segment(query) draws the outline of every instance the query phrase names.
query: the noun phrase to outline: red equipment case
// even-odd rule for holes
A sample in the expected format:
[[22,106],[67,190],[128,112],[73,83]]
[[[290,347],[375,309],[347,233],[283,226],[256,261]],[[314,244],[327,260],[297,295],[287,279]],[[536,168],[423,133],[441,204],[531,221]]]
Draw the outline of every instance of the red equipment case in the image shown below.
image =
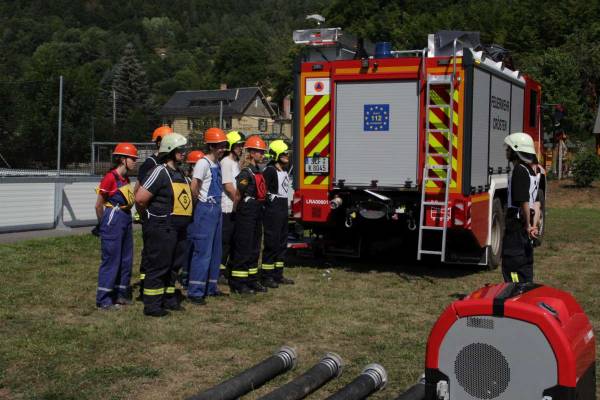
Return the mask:
[[523,284],[505,283],[483,287],[463,299],[453,302],[438,319],[429,336],[426,355],[426,399],[464,400],[481,399],[516,400],[595,400],[595,336],[589,320],[580,306],[570,294],[560,290],[536,284]]

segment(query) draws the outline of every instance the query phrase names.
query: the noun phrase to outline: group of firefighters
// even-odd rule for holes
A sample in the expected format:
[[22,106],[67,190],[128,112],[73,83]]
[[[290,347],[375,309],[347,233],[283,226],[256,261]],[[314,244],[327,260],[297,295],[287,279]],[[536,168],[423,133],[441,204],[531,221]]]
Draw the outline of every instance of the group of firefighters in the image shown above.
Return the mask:
[[[252,294],[295,282],[283,276],[284,261],[288,232],[288,203],[290,187],[288,146],[281,140],[273,141],[269,146],[257,135],[246,138],[236,130],[225,134],[220,128],[210,128],[203,134],[207,152],[193,151],[186,155],[187,139],[166,125],[155,130],[153,138],[158,150],[140,166],[135,189],[130,187],[128,174],[136,165],[137,149],[130,143],[118,143],[113,152],[114,166],[103,178],[98,189],[96,212],[99,223],[95,229],[101,238],[102,259],[99,271],[96,304],[101,309],[113,309],[132,302],[130,284],[133,255],[133,241],[131,208],[135,205],[142,223],[143,247],[140,269],[140,296],[144,303],[144,314],[151,316],[164,316],[171,310],[181,310],[181,299],[174,287],[178,279],[187,290],[187,298],[191,304],[204,305],[206,296],[222,296],[218,283],[220,276],[227,279],[231,292],[241,294]],[[508,160],[513,164],[508,187],[508,199],[503,246],[502,273],[506,282],[533,282],[533,248],[539,235],[541,168],[538,164],[533,138],[525,133],[513,133],[505,138]],[[264,169],[259,168],[268,149],[271,160]],[[263,246],[262,264],[259,271],[259,258]],[[186,172],[182,167],[185,163],[189,165]]]
[[[257,135],[247,137],[236,131],[226,133],[218,128],[210,128],[204,133],[205,153],[198,150],[187,152],[187,139],[166,126],[155,129],[152,138],[158,150],[140,166],[135,187],[131,187],[128,175],[135,167],[138,153],[134,145],[120,142],[113,151],[113,167],[103,178],[99,186],[95,209],[98,221],[95,231],[101,238],[101,264],[99,270],[96,303],[100,310],[113,310],[132,303],[131,279],[133,255],[132,222],[137,218],[142,224],[143,247],[140,266],[140,297],[144,304],[144,315],[164,317],[171,310],[182,310],[182,297],[176,287],[177,280],[187,291],[187,300],[193,305],[204,305],[206,296],[224,296],[218,286],[218,281],[226,279],[232,293],[253,294],[294,282],[283,275],[288,232],[288,196],[290,188],[288,145],[282,140],[272,141],[269,146]],[[265,168],[260,168],[268,151],[270,160]],[[259,271],[260,248],[263,248],[261,267]],[[131,210],[135,204],[136,214],[132,219]]]

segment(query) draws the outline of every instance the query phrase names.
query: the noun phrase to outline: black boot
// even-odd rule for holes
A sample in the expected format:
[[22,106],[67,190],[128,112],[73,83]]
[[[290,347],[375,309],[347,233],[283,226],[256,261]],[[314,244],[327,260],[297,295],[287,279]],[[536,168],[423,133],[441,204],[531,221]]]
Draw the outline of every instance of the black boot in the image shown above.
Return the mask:
[[264,277],[263,279],[262,277],[261,283],[264,287],[271,288],[278,288],[279,286],[277,282],[272,278],[274,277]]

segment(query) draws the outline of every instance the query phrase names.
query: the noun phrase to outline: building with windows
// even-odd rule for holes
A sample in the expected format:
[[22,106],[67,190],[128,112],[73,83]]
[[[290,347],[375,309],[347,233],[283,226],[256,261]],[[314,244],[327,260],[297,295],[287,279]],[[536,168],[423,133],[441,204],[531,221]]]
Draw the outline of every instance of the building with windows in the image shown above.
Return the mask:
[[268,138],[274,138],[279,137],[291,139],[291,116],[289,112],[289,98],[284,105],[284,113],[276,112],[276,106],[270,103],[259,87],[236,88],[228,89],[224,87],[219,90],[205,90],[179,91],[174,94],[160,110],[162,120],[173,127],[174,131],[187,136],[192,135],[201,135],[208,128],[214,126],[220,126],[225,130],[238,130],[246,134],[260,134]]

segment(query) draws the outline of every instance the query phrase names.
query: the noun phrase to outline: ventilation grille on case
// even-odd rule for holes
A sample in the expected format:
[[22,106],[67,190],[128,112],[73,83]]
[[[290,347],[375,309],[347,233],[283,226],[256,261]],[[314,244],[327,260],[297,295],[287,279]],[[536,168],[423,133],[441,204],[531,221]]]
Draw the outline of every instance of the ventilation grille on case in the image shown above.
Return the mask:
[[454,366],[457,381],[464,390],[475,399],[493,399],[497,397],[505,391],[510,381],[510,369],[507,360],[501,352],[492,345],[481,343],[473,343],[464,347],[458,354],[455,361]]
[[494,322],[493,320],[488,318],[472,317],[468,317],[467,320],[467,327],[479,328],[490,329],[494,329]]

